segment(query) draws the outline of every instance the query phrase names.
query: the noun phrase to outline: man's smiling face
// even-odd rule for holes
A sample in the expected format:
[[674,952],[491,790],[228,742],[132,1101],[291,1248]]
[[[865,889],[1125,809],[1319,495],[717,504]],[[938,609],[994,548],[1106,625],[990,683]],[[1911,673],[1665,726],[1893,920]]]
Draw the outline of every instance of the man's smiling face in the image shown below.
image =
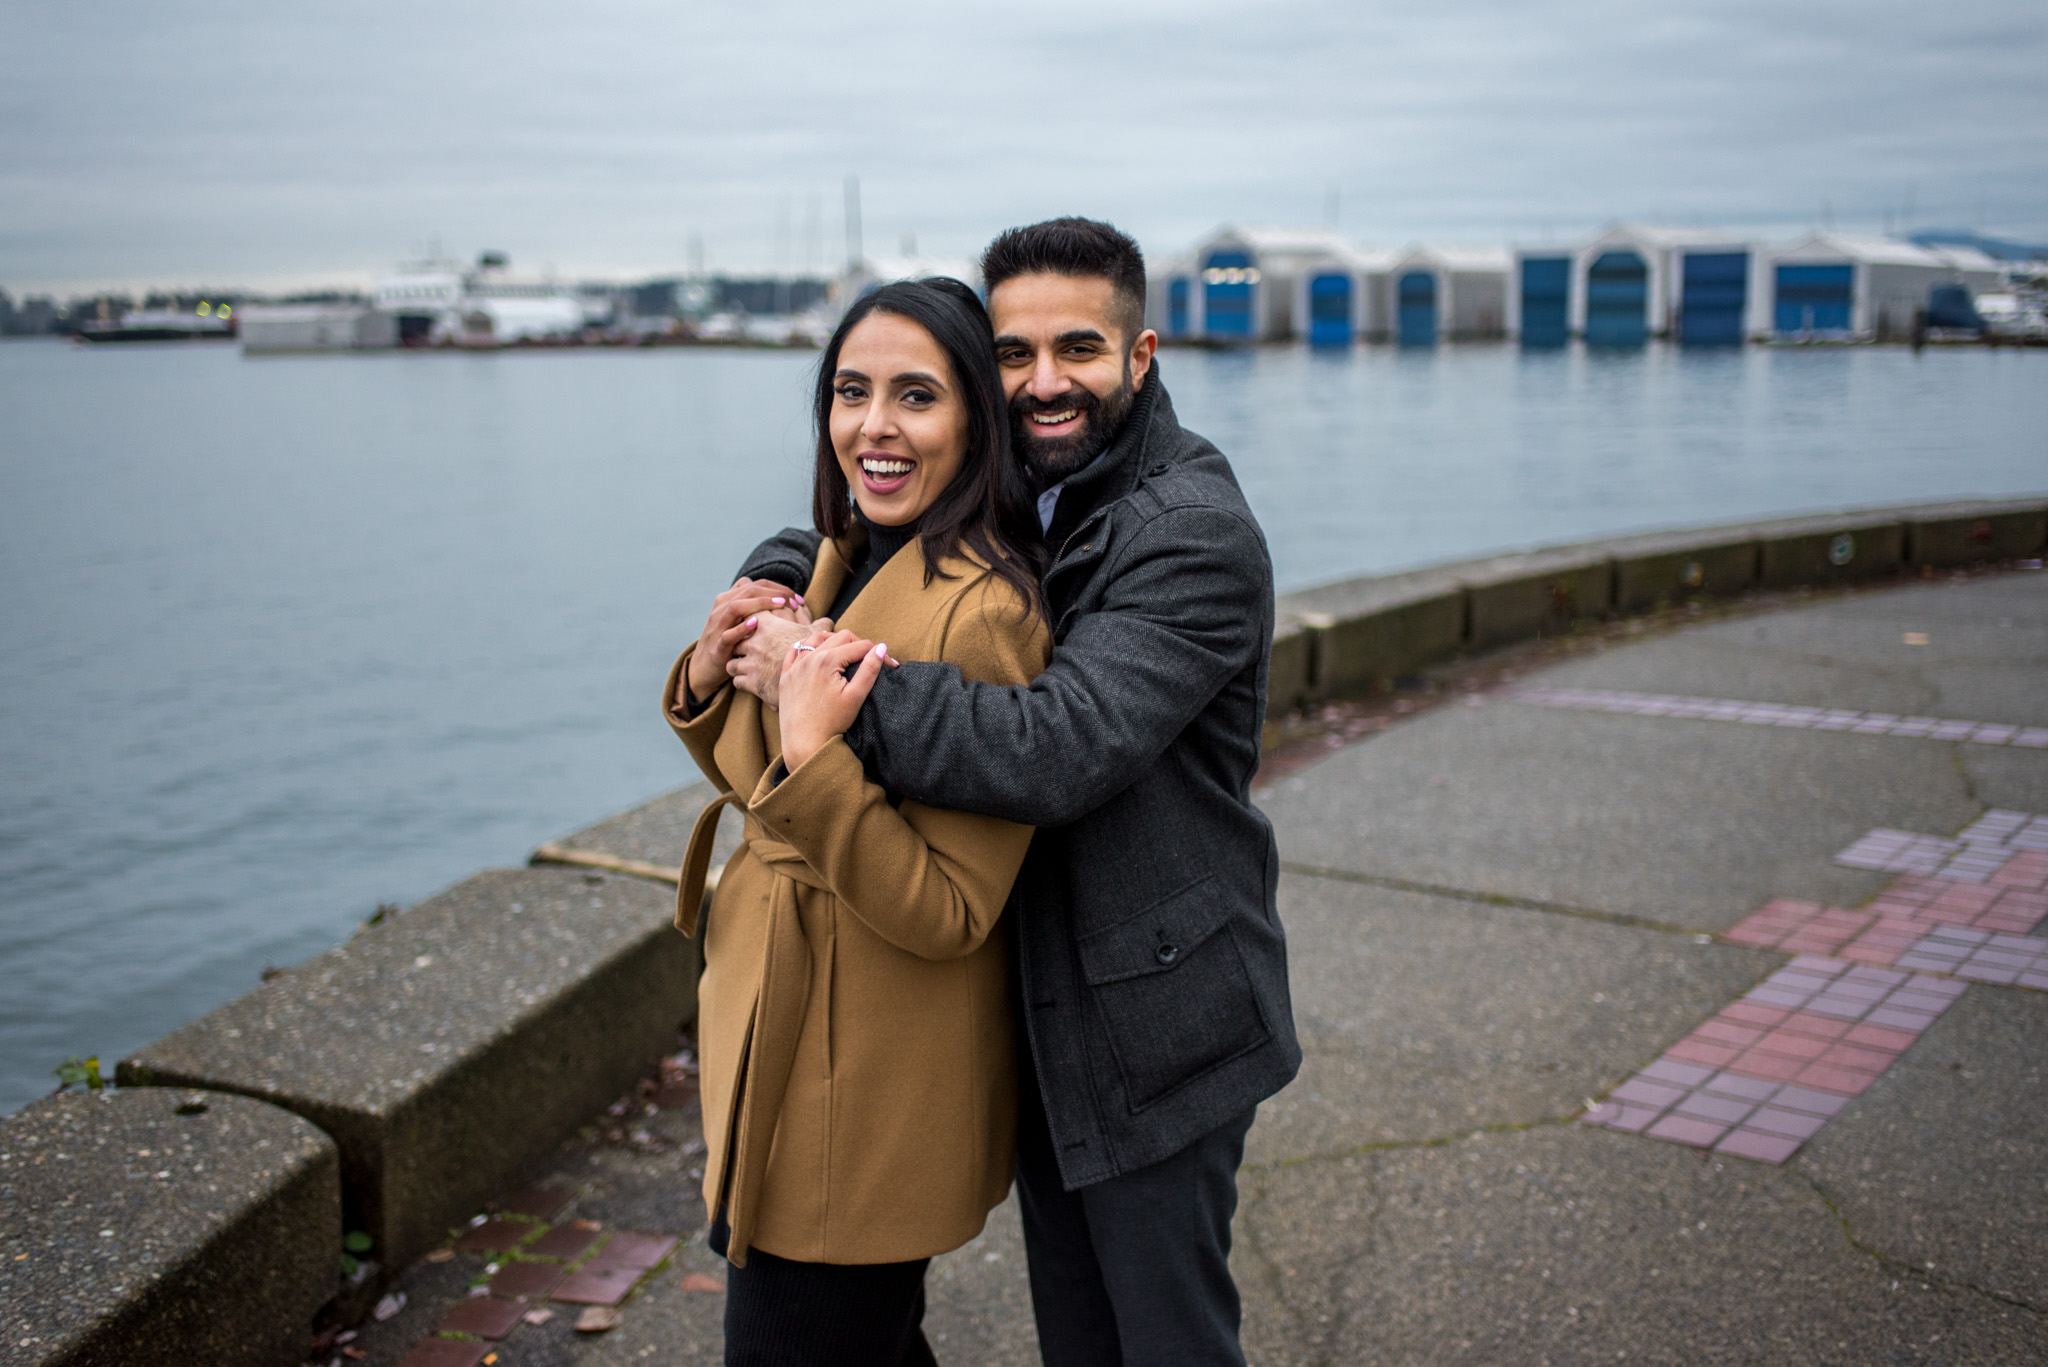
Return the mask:
[[1004,279],[989,295],[989,309],[997,359],[1015,430],[1015,447],[1028,472],[1040,487],[1050,487],[1102,452],[1126,417],[1147,372],[1158,338],[1147,329],[1130,340],[1123,308],[1107,278],[1035,272]]

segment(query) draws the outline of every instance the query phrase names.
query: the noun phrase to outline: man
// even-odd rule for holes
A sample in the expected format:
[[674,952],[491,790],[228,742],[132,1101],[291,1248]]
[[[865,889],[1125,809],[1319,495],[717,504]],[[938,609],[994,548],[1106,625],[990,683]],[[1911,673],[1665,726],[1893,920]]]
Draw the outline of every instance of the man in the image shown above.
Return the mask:
[[[1057,644],[1050,666],[1029,688],[967,683],[953,667],[912,662],[884,672],[845,739],[878,784],[907,799],[1006,818],[1038,827],[1010,905],[1022,1039],[1018,1185],[1040,1345],[1047,1364],[1240,1364],[1238,1295],[1227,1266],[1237,1170],[1257,1103],[1289,1082],[1299,1065],[1276,902],[1277,852],[1269,824],[1252,805],[1274,608],[1267,546],[1222,454],[1177,423],[1154,361],[1157,336],[1143,327],[1145,269],[1135,242],[1102,222],[1065,218],[1003,233],[982,259],[997,356],[1016,429],[1015,452],[1042,491],[1038,509],[1053,559],[1044,581]],[[760,547],[742,577],[806,584],[818,538],[791,530]],[[792,635],[765,619],[732,667],[743,685],[769,692]]]

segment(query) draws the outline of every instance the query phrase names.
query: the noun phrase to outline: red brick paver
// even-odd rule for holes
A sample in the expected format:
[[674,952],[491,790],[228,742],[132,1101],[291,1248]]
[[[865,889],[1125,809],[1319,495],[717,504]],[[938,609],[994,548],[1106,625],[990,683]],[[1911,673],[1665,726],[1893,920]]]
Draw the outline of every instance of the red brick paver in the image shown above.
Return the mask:
[[428,1338],[415,1345],[400,1362],[400,1367],[476,1367],[484,1357],[493,1351],[493,1345],[487,1342],[436,1338]]
[[494,1296],[473,1296],[452,1308],[437,1326],[436,1332],[468,1334],[492,1340],[501,1339],[518,1325],[527,1306],[520,1301],[500,1299]]
[[1843,959],[1801,956],[1708,1021],[1582,1116],[1580,1121],[1769,1163],[1783,1163],[1851,1098],[1867,1089],[1965,987],[1958,981],[1885,969]]

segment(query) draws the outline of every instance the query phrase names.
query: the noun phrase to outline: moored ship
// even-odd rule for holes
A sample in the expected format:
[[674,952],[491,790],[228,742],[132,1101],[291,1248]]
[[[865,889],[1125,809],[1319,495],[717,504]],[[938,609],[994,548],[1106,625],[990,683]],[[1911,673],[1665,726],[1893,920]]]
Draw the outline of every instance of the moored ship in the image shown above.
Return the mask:
[[101,319],[86,322],[77,334],[81,340],[92,343],[232,340],[237,335],[232,305],[222,304],[217,307],[202,301],[192,313],[174,309],[152,309],[130,310],[117,320]]

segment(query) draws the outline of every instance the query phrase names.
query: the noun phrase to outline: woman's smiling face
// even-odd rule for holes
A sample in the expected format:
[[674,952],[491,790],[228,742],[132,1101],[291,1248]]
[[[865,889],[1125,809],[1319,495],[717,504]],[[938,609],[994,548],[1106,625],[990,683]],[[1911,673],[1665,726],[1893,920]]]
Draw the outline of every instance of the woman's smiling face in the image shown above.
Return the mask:
[[842,471],[863,515],[874,524],[904,526],[922,515],[961,471],[967,440],[967,417],[946,353],[921,325],[897,315],[876,311],[856,325],[843,341],[833,379],[834,396],[829,426],[832,445]]

